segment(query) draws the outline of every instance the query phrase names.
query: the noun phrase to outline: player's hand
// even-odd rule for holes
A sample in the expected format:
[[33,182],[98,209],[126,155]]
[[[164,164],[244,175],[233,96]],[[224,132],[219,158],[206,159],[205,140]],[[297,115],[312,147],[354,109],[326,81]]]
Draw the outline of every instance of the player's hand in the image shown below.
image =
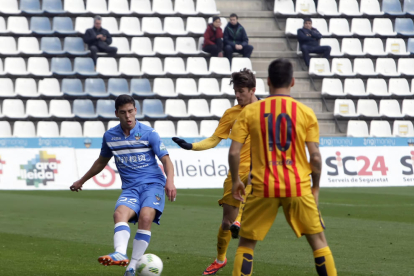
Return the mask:
[[168,198],[171,202],[174,202],[176,200],[176,196],[177,192],[176,193],[176,188],[173,182],[171,180],[169,183],[168,179],[165,187],[165,191]]
[[240,177],[236,183],[233,183],[232,191],[233,197],[237,200],[242,202],[244,201],[243,196],[244,194],[245,196],[245,187],[243,182],[241,182]]
[[70,186],[70,190],[73,191],[74,191],[78,192],[79,190],[82,191],[82,187],[84,183],[80,180],[79,180],[75,182],[74,182],[72,186]]
[[101,39],[103,36],[104,35],[100,34],[96,36],[97,39]]
[[191,150],[193,146],[192,145],[191,143],[187,143],[184,139],[181,139],[177,137],[173,137],[172,140],[176,143],[182,148],[186,150]]
[[319,199],[319,188],[312,188],[312,193],[314,197],[315,201],[318,207]]

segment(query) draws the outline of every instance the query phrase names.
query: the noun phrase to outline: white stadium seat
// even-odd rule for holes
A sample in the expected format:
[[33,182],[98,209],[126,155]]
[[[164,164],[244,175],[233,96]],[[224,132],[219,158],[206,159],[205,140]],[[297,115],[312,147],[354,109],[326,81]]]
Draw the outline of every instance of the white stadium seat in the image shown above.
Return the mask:
[[[91,17],[77,17],[75,23],[75,31],[81,34],[83,34],[85,33],[87,29],[91,28],[91,26],[93,26],[94,19]],[[69,0],[65,0],[67,1]]]
[[105,128],[103,122],[99,121],[86,121],[84,124],[83,128],[84,132],[84,137],[99,137],[99,138],[103,137],[103,136],[105,132]]
[[252,64],[250,58],[242,57],[235,57],[232,59],[231,66],[231,72],[238,72],[244,69],[245,68],[250,70],[254,72],[252,73],[255,73],[252,68]]
[[368,76],[374,76],[379,75],[375,72],[374,65],[372,59],[368,58],[356,58],[354,61],[354,71],[357,75]]
[[377,35],[384,36],[394,36],[398,33],[394,32],[393,24],[389,18],[375,18],[373,22],[373,33]]
[[179,14],[184,15],[194,15],[198,14],[195,10],[194,0],[175,0],[175,7],[174,11]]
[[355,106],[353,101],[348,99],[336,99],[334,105],[334,116],[337,117],[357,117],[357,113],[355,111]]
[[317,10],[320,15],[327,16],[339,16],[340,14],[338,11],[338,7],[336,1],[337,0],[318,0],[318,6]]
[[356,96],[361,97],[368,96],[368,93],[366,92],[364,83],[362,80],[362,79],[355,78],[351,78],[349,79],[345,79],[344,84],[344,93],[345,95]]
[[64,0],[64,9],[65,11],[70,13],[79,14],[86,13],[84,2],[84,0]]
[[393,100],[381,100],[379,106],[379,113],[382,117],[383,116],[391,118],[400,118],[404,116],[401,114],[401,110],[400,105],[397,100],[391,99]]
[[17,34],[30,34],[31,32],[30,28],[29,30],[29,25],[28,21],[26,17],[13,16],[9,16],[7,21],[8,31]]
[[5,138],[12,137],[11,127],[9,122],[7,121],[0,121],[0,136],[1,138]]
[[191,37],[178,37],[176,40],[176,52],[180,54],[189,55],[197,55],[201,53],[199,50],[197,50],[195,39]]
[[10,36],[5,36],[7,37],[0,37],[0,54],[7,55],[16,55],[19,53],[17,49],[17,46],[15,38]]
[[343,53],[341,52],[339,44],[338,39],[334,38],[322,38],[320,41],[320,45],[323,46],[329,46],[331,47],[331,51],[330,55],[333,57],[336,57],[343,56]]
[[131,41],[131,51],[136,54],[140,56],[154,56],[155,54],[154,50],[153,52],[152,44],[150,38],[146,37],[133,37]]
[[[63,137],[82,137],[83,135],[82,131],[82,127],[80,123],[76,121],[63,121],[61,124],[60,136]],[[118,122],[117,122],[118,124],[120,123]]]
[[389,81],[389,92],[391,95],[402,96],[413,96],[413,92],[411,91],[410,90],[409,84],[406,78],[391,78]]
[[18,7],[18,0],[3,0],[1,4],[1,8],[0,9],[2,13],[9,14],[20,14],[21,12]]
[[231,79],[229,78],[222,78],[221,85],[221,92],[224,94],[230,95],[234,95],[234,92],[233,85],[229,83]]
[[31,74],[38,76],[50,76],[53,74],[52,73],[49,68],[50,68],[47,58],[43,57],[30,57],[28,60],[28,67],[27,71]]
[[22,119],[27,117],[25,111],[23,101],[19,99],[5,99],[2,104],[3,115],[8,118],[15,119]]
[[152,9],[151,8],[151,4],[150,0],[131,0],[130,3],[131,4],[130,8],[131,12],[137,13],[143,15],[152,15],[153,13]]
[[72,112],[71,106],[69,101],[67,100],[51,100],[50,103],[50,115],[54,117],[61,118],[73,118],[74,116],[74,114]]
[[163,29],[161,19],[157,17],[144,17],[142,20],[142,31],[144,34],[159,35],[165,34],[165,32]]
[[118,14],[125,15],[131,14],[131,11],[129,9],[129,4],[127,0],[108,0],[108,11],[112,13]]
[[156,54],[165,55],[175,55],[178,53],[175,51],[174,42],[171,37],[156,37],[154,40],[154,51]]
[[117,50],[117,54],[130,54],[132,53],[130,48],[129,43],[126,37],[114,37],[112,41],[111,47],[115,47],[119,50]]
[[396,63],[395,63],[394,59],[390,58],[378,58],[376,62],[376,72],[380,75],[381,75],[389,77],[393,77],[400,76],[400,75],[397,71]]
[[9,78],[0,78],[0,97],[3,98],[11,98],[16,96],[14,89],[14,86],[12,80]]
[[370,124],[370,136],[373,137],[392,137],[391,128],[389,122],[385,121],[377,121],[373,120]]
[[343,86],[341,80],[336,78],[324,78],[322,82],[322,86],[321,93],[322,95],[326,95],[338,97],[345,96],[343,89]]
[[189,57],[187,60],[187,71],[190,75],[191,74],[198,76],[207,76],[211,74],[208,70],[207,66],[207,62],[205,58],[201,57]]
[[144,57],[142,60],[142,66],[141,70],[143,74],[146,74],[154,76],[160,75],[159,76],[165,75],[164,71],[163,70],[161,59],[156,57]]
[[230,67],[230,63],[228,59],[223,57],[211,57],[210,62],[210,72],[213,73],[220,75],[229,75],[231,74]]
[[153,12],[158,14],[165,15],[173,15],[176,13],[173,9],[173,4],[171,0],[154,0],[152,1],[153,5]]
[[[112,120],[108,122],[107,129],[108,130],[120,124],[118,120]],[[142,123],[142,121],[139,122]]]
[[361,42],[358,38],[344,38],[342,41],[342,52],[344,55],[357,56],[363,56],[366,54],[362,51],[362,47]]
[[142,74],[140,68],[139,60],[136,58],[123,57],[119,59],[119,73],[126,76],[142,76]]
[[386,49],[385,51],[387,54],[399,56],[407,56],[411,54],[408,51],[407,53],[406,45],[404,40],[400,38],[397,39],[393,38],[388,38],[386,41]]
[[17,78],[15,82],[15,91],[18,96],[27,97],[37,97],[39,96],[37,88],[36,82],[34,79],[30,78]]
[[167,121],[157,120],[156,122],[155,120],[154,128],[157,132],[161,138],[168,138],[176,136],[176,133],[174,123],[171,121]]
[[298,29],[302,28],[304,23],[303,19],[301,18],[287,18],[286,21],[285,34],[288,35],[296,36],[297,34]]
[[109,31],[110,34],[113,35],[119,34],[121,33],[118,27],[118,24],[116,18],[112,17],[102,17],[102,28],[103,28]]
[[350,59],[346,58],[334,58],[332,61],[332,73],[335,75],[340,76],[344,76],[348,77],[355,76],[355,73],[353,72],[352,65]]
[[360,10],[364,15],[375,16],[380,16],[384,14],[381,10],[380,5],[378,0],[361,0],[360,5]]
[[260,97],[261,96],[265,97],[269,95],[269,93],[266,89],[266,86],[263,80],[264,79],[258,78],[260,79],[256,79],[256,90],[255,94]]
[[213,115],[221,118],[226,110],[232,107],[229,100],[227,99],[213,99],[211,102],[211,114]]
[[350,28],[347,19],[343,18],[331,18],[329,21],[329,32],[335,35],[342,36],[352,36],[352,32],[350,32]]
[[321,76],[331,76],[333,75],[330,68],[329,62],[327,59],[323,58],[313,58],[310,60],[309,73],[310,75]]
[[166,17],[164,20],[164,30],[167,34],[172,35],[177,35],[184,36],[188,34],[189,33],[185,30],[184,23],[183,19],[179,17]]
[[38,90],[39,94],[43,96],[54,97],[58,97],[63,96],[63,93],[61,91],[59,81],[55,78],[44,78],[43,80],[39,80],[38,86]]
[[198,90],[200,94],[202,94],[210,96],[218,96],[222,95],[222,93],[219,87],[219,83],[218,83],[217,79],[213,78],[200,78],[199,81],[198,86]]
[[18,52],[26,54],[36,55],[38,54],[42,54],[42,51],[40,50],[39,43],[38,39],[35,37],[19,37],[18,40]]
[[364,50],[363,50],[365,55],[378,56],[386,56],[386,52],[384,50],[384,46],[382,40],[379,38],[365,38],[364,41]]
[[296,13],[304,15],[309,15],[316,14],[316,8],[314,0],[296,0]]
[[350,120],[348,121],[347,132],[347,136],[350,137],[368,137],[369,135],[368,126],[366,122],[367,121],[360,121]]
[[126,35],[133,36],[139,36],[143,35],[143,32],[141,30],[141,25],[139,20],[135,17],[123,17],[120,19],[119,30],[120,32]]
[[49,137],[47,138],[55,137],[59,137],[59,131],[57,123],[52,121],[53,122],[47,121],[39,121],[37,124],[37,137]]
[[99,57],[97,61],[96,68],[96,72],[104,76],[119,76],[120,74],[118,70],[118,67],[116,59],[111,57]]
[[13,136],[16,137],[25,137],[23,138],[30,137],[35,137],[35,127],[33,122],[27,121],[17,121],[14,123],[13,132]]
[[362,12],[360,12],[358,0],[340,0],[339,3],[339,13],[346,16],[361,16],[362,14]]
[[188,113],[190,116],[201,117],[210,117],[211,115],[207,101],[204,99],[190,99],[188,102]]
[[[318,30],[323,36],[330,36],[331,34],[328,29],[328,25],[326,19],[322,18],[312,18],[312,26]],[[301,28],[303,26],[303,22],[302,24]]]
[[352,21],[351,33],[361,36],[374,36],[374,32],[373,34],[371,23],[369,19],[365,18],[353,18]]
[[[215,120],[202,120],[200,124],[200,136],[203,137],[209,137],[213,135],[219,123],[219,121]],[[1,123],[0,125],[0,132],[1,130]]]
[[297,12],[295,12],[295,9],[293,0],[275,0],[274,5],[274,14],[289,15],[297,15]]
[[215,0],[196,0],[196,11],[203,14],[208,15],[216,15],[220,13],[221,12],[217,11]]
[[367,87],[366,91],[369,95],[378,96],[384,97],[391,96],[391,95],[388,91],[387,85],[385,80],[380,78],[371,78],[367,80]]
[[191,78],[178,78],[176,81],[176,94],[178,94],[188,96],[198,96],[199,94],[198,90],[197,89],[197,85],[195,80]]
[[379,117],[378,107],[376,101],[371,99],[359,99],[357,105],[357,111],[358,115],[360,115],[368,117]]
[[168,99],[165,103],[165,114],[166,114],[173,117],[187,117],[189,116],[187,112],[186,104],[185,104],[184,100],[179,99],[177,100]]
[[406,116],[414,117],[414,100],[408,99],[404,99],[402,103],[402,113],[405,117]]
[[402,75],[409,76],[414,76],[414,59],[412,58],[400,58],[398,61],[398,73]]
[[37,118],[49,118],[50,116],[47,105],[46,101],[42,100],[28,100],[26,103],[26,115],[30,117]]
[[187,75],[185,68],[184,60],[180,57],[168,57],[164,59],[164,70],[167,75],[169,74],[177,76],[178,75]]
[[396,137],[412,137],[414,136],[414,132],[413,123],[410,121],[403,121],[395,120],[393,124],[393,136]]
[[86,10],[92,13],[99,14],[107,14],[109,13],[106,0],[86,0]]
[[194,121],[178,121],[177,126],[177,136],[180,137],[199,137],[198,127],[196,122]]
[[194,34],[203,35],[207,27],[207,24],[205,19],[201,17],[189,17],[187,18],[186,31],[190,34]]
[[153,92],[157,95],[164,97],[176,97],[177,95],[175,91],[175,89],[173,81],[171,78],[155,78],[154,81],[153,88]]

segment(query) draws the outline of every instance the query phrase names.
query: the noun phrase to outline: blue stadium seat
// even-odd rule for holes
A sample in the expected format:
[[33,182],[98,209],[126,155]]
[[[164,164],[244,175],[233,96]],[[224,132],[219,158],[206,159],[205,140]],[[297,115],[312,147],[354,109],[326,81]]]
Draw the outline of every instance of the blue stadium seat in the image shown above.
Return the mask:
[[65,52],[72,55],[86,55],[90,52],[85,50],[84,42],[83,42],[82,38],[78,37],[66,37],[64,40],[64,52]]
[[414,38],[409,38],[407,44],[407,52],[414,53]]
[[63,79],[62,82],[62,87],[61,89],[64,94],[64,95],[69,96],[77,97],[82,96],[86,96],[86,95],[83,90],[82,84],[80,79]]
[[383,0],[382,5],[382,10],[385,14],[389,15],[398,16],[406,14],[402,11],[400,0]]
[[108,119],[112,119],[116,118],[115,111],[115,101],[113,100],[107,100],[99,99],[97,102],[97,109],[96,107],[98,117],[101,118]]
[[152,118],[166,118],[167,116],[164,111],[163,106],[161,100],[157,99],[145,99],[143,102],[143,114],[145,117]]
[[62,50],[62,47],[60,39],[57,37],[42,37],[41,40],[41,49],[44,53],[52,55],[58,55],[66,53]]
[[38,0],[20,0],[20,9],[23,13],[30,14],[42,14],[43,12],[40,8],[40,1]]
[[95,66],[92,59],[88,57],[76,57],[74,61],[74,71],[80,76],[97,76],[98,74],[95,70]]
[[97,118],[93,104],[91,100],[87,99],[75,99],[73,103],[73,112],[76,118],[89,119]]
[[414,24],[412,19],[408,18],[396,18],[395,23],[395,33],[396,31],[398,35],[410,36],[414,36]]
[[108,93],[116,97],[122,94],[130,94],[130,92],[127,80],[122,78],[110,78],[108,81]]
[[61,14],[65,13],[65,10],[63,10],[62,1],[60,0],[43,0],[42,3],[42,9],[43,9],[45,13],[54,14]]
[[139,119],[143,119],[144,117],[144,115],[142,113],[141,106],[138,100],[135,100],[135,106],[137,110],[136,118]]
[[110,95],[109,94],[106,90],[105,84],[103,80],[104,79],[96,78],[89,78],[85,80],[85,92],[90,96],[95,97],[99,97],[99,98],[103,97],[107,97]]
[[72,69],[72,65],[70,60],[67,57],[63,58],[59,58],[56,57],[52,58],[51,66],[51,70],[53,74],[58,75],[74,75],[75,73]]
[[156,95],[152,92],[151,86],[149,80],[144,78],[145,79],[132,79],[131,82],[131,93],[138,96],[149,97]]
[[37,34],[46,35],[53,34],[54,32],[52,29],[51,24],[49,18],[45,17],[32,17],[30,23],[30,25],[31,31]]
[[77,33],[74,29],[72,19],[69,17],[54,17],[53,20],[53,30],[58,33],[66,35],[77,34]]

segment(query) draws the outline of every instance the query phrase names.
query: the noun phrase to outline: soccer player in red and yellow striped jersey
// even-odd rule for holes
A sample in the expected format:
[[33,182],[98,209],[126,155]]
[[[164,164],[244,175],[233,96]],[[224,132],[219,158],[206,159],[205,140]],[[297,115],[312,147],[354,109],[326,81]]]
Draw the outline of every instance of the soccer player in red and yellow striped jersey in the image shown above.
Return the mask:
[[[285,59],[277,59],[270,64],[268,82],[270,90],[270,96],[262,101],[251,104],[242,111],[233,127],[230,137],[233,141],[229,153],[229,162],[233,185],[233,196],[237,199],[242,201],[246,190],[238,177],[238,171],[241,149],[246,140],[250,135],[251,158],[252,192],[247,197],[244,211],[241,220],[240,241],[234,265],[233,276],[243,276],[252,275],[254,249],[258,240],[263,240],[270,229],[276,217],[279,206],[283,207],[286,219],[298,237],[305,235],[314,252],[315,263],[317,271],[320,276],[336,276],[337,274],[333,258],[324,235],[324,225],[318,209],[319,185],[321,170],[321,158],[319,150],[319,129],[317,119],[312,109],[290,97],[290,90],[294,83],[292,63]],[[310,156],[310,164],[307,159],[305,144],[308,148]],[[312,188],[310,175],[312,175]]]

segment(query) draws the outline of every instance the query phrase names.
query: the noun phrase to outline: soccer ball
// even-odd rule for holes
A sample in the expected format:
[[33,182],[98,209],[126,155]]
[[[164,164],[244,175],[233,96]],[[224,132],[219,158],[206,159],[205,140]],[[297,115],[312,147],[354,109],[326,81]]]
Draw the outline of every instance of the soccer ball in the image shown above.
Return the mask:
[[157,256],[153,254],[144,254],[138,262],[136,268],[136,275],[144,276],[148,276],[161,275],[163,268],[163,263],[161,259]]

